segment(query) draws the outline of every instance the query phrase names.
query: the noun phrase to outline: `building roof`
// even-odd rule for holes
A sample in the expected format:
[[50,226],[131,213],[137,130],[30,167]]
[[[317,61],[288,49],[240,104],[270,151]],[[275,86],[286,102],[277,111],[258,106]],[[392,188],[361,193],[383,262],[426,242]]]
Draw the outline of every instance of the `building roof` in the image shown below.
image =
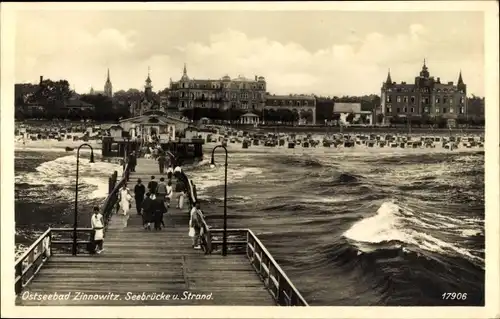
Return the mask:
[[240,75],[236,78],[232,79],[232,81],[237,82],[255,82],[255,80],[253,79],[247,78],[241,75]]
[[296,94],[290,95],[276,95],[272,94],[274,95],[266,95],[265,98],[270,100],[274,99],[279,100],[285,99],[286,100],[311,100],[315,101],[315,97],[311,95]]
[[244,114],[240,117],[256,117],[258,118],[259,116],[255,114],[249,112],[249,113]]
[[360,113],[361,111],[361,103],[341,103],[335,102],[333,112],[336,113]]
[[163,125],[179,123],[183,123],[188,124],[189,122],[179,119],[171,117],[165,115],[153,114],[146,114],[134,117],[120,120],[120,123],[129,122],[136,124],[158,124]]

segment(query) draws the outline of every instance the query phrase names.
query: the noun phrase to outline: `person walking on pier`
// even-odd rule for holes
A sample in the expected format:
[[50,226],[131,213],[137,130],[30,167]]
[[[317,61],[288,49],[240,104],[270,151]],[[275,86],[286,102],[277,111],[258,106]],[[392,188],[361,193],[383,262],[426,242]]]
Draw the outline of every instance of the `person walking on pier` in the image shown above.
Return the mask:
[[161,152],[158,158],[158,160],[159,170],[160,174],[164,174],[165,167],[166,163],[166,158],[163,152]]
[[100,212],[99,207],[95,206],[93,210],[95,212],[94,213],[91,218],[91,226],[93,230],[94,236],[93,235],[93,240],[95,244],[95,251],[98,255],[99,254],[103,251],[104,229],[104,221],[103,216]]
[[173,170],[172,166],[169,166],[167,169],[167,177],[169,181],[172,179],[173,175]]
[[164,200],[159,195],[153,202],[153,207],[154,207],[153,211],[153,215],[154,225],[155,230],[160,230],[165,226],[163,221],[163,217],[166,212],[167,212]]
[[167,190],[167,186],[165,183],[165,178],[163,177],[162,176],[156,190],[156,194],[158,198],[164,201],[166,200]]
[[131,172],[135,172],[135,170],[137,163],[137,159],[135,151],[133,151],[129,156],[129,163]]
[[125,183],[120,191],[120,206],[123,212],[123,215],[127,215],[130,209],[130,202],[132,198],[131,193],[130,195],[130,190],[128,189],[126,184]]
[[146,193],[144,201],[143,201],[141,209],[142,209],[142,213],[143,227],[147,230],[151,230],[151,224],[153,220],[154,199],[154,195],[148,192],[149,193]]
[[167,209],[170,205],[170,204],[173,194],[173,189],[171,180],[170,179],[167,183],[167,193],[166,197]]
[[145,186],[142,184],[142,180],[139,178],[137,181],[137,183],[134,189],[134,194],[136,206],[137,214],[141,214],[141,211],[142,203],[144,200],[144,196],[146,192]]
[[156,191],[158,184],[155,179],[155,176],[151,176],[151,180],[148,184],[147,188],[148,188],[149,193],[154,194],[156,193]]
[[177,203],[176,208],[181,209],[183,208],[185,193],[186,186],[184,184],[182,180],[183,179],[177,179],[175,186],[175,194],[178,199]]
[[192,247],[195,249],[201,249],[199,242],[199,240],[201,229],[200,215],[201,213],[200,206],[199,202],[196,202],[194,206],[191,210],[190,212],[189,229],[189,235],[192,239]]

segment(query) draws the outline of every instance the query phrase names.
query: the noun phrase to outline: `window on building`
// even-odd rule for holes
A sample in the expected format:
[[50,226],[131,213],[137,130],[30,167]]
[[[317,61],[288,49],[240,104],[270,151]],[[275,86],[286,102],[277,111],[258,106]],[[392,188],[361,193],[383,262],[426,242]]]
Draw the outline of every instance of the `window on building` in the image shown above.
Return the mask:
[[396,108],[396,112],[399,113],[400,113],[400,108]]
[[293,105],[293,101],[289,101],[289,105]]
[[450,98],[449,103],[451,106],[453,104],[453,100],[454,99]]
[[300,101],[297,101],[296,104],[298,106],[300,106]]
[[407,107],[404,107],[403,110],[404,113],[407,113]]
[[460,103],[463,104],[464,104],[464,100],[465,102],[463,95],[460,99]]
[[181,96],[182,98],[186,95],[185,94],[184,92],[181,92]]
[[440,103],[440,98],[438,95],[435,100],[435,103],[438,104]]
[[411,103],[414,104],[415,104],[415,98],[413,95],[410,99]]
[[429,107],[425,107],[424,110],[425,113],[429,113]]
[[439,113],[440,112],[440,108],[438,107],[436,107],[435,110],[436,113]]
[[391,100],[392,100],[390,95],[387,95],[386,100],[386,102],[391,102]]
[[392,106],[390,105],[389,104],[386,108],[386,112],[388,113],[392,113]]
[[412,114],[413,112],[414,114],[414,108],[413,107],[410,109]]
[[274,105],[278,105],[278,101],[276,100],[274,100]]
[[447,101],[447,97],[443,97],[443,103],[446,103]]
[[397,103],[400,103],[401,101],[401,96],[397,96]]
[[307,106],[308,105],[308,101],[304,101],[304,106]]
[[464,107],[460,107],[460,114],[464,114]]
[[446,113],[447,111],[446,107],[445,109],[444,107],[442,110],[443,113]]
[[406,103],[408,102],[408,97],[406,96],[403,97],[403,102]]
[[454,109],[452,108],[450,108],[449,111],[449,113],[454,113]]

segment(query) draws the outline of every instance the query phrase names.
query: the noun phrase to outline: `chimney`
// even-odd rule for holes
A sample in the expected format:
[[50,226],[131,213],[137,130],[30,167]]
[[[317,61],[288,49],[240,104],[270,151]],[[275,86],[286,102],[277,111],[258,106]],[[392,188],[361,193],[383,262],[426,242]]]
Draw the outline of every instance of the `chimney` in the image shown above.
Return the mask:
[[43,76],[40,76],[40,85],[43,81]]
[[255,76],[255,81],[259,80],[258,79],[258,76],[256,74]]

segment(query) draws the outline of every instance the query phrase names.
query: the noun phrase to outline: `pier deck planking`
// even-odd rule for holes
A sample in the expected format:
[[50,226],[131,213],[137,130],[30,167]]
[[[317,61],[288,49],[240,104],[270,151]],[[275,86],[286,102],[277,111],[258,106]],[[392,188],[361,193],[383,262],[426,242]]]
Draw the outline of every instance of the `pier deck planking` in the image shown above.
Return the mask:
[[[188,236],[188,228],[189,212],[187,206],[183,210],[177,209],[173,203],[164,218],[166,227],[160,231],[147,231],[142,229],[142,217],[136,213],[134,202],[128,216],[114,214],[111,218],[106,235],[103,254],[91,256],[87,255],[71,256],[53,255],[33,280],[16,299],[16,304],[31,306],[45,305],[49,306],[64,305],[82,306],[87,305],[103,306],[184,305],[242,305],[273,306],[275,302],[253,269],[245,255],[205,255],[202,250],[194,250],[191,246],[191,240]],[[128,185],[132,192],[138,178],[147,186],[152,174],[158,181],[160,176],[157,162],[145,159],[139,159],[136,171],[131,173]],[[174,294],[179,295],[179,300],[127,300],[127,294],[155,293]],[[44,294],[56,293],[60,294],[71,293],[70,300],[22,300],[29,292]],[[121,296],[119,300],[73,300],[77,293],[106,295],[113,293]],[[181,300],[186,292],[208,295],[211,293],[211,300],[195,299]]]

